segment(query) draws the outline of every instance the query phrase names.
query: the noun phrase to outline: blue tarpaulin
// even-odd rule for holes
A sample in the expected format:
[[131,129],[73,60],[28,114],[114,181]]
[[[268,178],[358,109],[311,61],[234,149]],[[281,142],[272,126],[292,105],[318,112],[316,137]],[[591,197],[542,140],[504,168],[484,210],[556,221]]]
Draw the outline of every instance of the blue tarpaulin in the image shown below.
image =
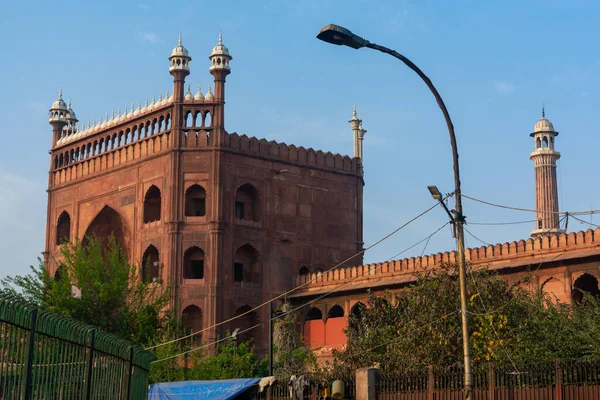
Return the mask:
[[261,380],[253,377],[248,379],[235,379],[223,380],[201,381],[189,381],[162,383],[157,383],[150,386],[149,391],[149,400],[186,400],[199,399],[222,400],[229,400],[242,393]]

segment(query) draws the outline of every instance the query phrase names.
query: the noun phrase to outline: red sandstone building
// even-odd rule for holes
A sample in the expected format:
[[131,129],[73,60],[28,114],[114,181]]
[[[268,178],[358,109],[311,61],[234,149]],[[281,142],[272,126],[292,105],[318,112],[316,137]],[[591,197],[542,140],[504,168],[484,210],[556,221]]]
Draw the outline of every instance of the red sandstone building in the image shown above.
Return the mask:
[[[84,238],[92,233],[104,241],[112,232],[133,263],[142,266],[144,276],[153,281],[174,283],[178,306],[185,318],[198,330],[244,312],[291,288],[297,271],[318,272],[349,258],[362,249],[362,203],[363,181],[360,157],[350,157],[227,132],[225,128],[225,85],[232,57],[220,38],[209,56],[208,68],[214,79],[214,92],[185,93],[185,82],[190,72],[191,58],[180,40],[169,58],[169,71],[174,81],[173,92],[105,118],[81,128],[70,103],[65,105],[61,93],[50,109],[50,123],[53,129],[48,195],[47,231],[44,259],[51,273],[55,274],[60,264],[60,243],[62,239]],[[219,329],[205,332],[203,341],[211,341],[228,329],[249,327],[268,319],[268,309],[264,308]],[[268,339],[267,324],[246,334],[260,339],[257,346],[264,351]],[[354,118],[355,134],[359,135],[359,120]],[[354,148],[358,150],[360,141],[356,139]],[[357,257],[354,262],[360,264],[363,258]]]
[[[47,232],[44,259],[52,275],[60,265],[60,239],[84,238],[92,232],[104,241],[112,232],[133,263],[142,267],[144,277],[155,282],[174,282],[178,309],[196,331],[245,312],[299,284],[306,285],[289,296],[297,305],[315,300],[300,322],[308,345],[326,357],[332,348],[343,347],[348,317],[367,298],[367,291],[400,290],[414,280],[414,270],[454,262],[455,254],[450,252],[363,266],[361,255],[334,271],[324,272],[362,250],[362,142],[365,132],[355,112],[350,122],[354,135],[354,158],[227,132],[225,128],[225,81],[230,72],[231,54],[220,40],[209,56],[209,70],[214,78],[214,92],[185,93],[185,80],[189,74],[191,58],[180,41],[169,58],[169,70],[174,79],[173,95],[166,95],[81,127],[70,104],[65,104],[61,94],[49,111],[53,134],[48,194]],[[556,130],[543,114],[533,131],[534,150],[530,156],[535,165],[537,222],[530,239],[466,250],[467,260],[475,267],[490,267],[512,280],[530,269],[536,271],[534,284],[568,302],[579,294],[578,289],[597,290],[600,271],[600,229],[566,234],[560,226],[555,162],[561,157],[555,149]],[[202,339],[209,342],[226,330],[263,324],[246,335],[255,337],[260,351],[267,349],[269,308],[264,307],[218,329],[205,332]],[[319,298],[335,288],[334,294]]]
[[[598,278],[600,274],[600,229],[568,233],[562,228],[558,204],[558,193],[556,173],[556,162],[561,156],[555,149],[555,139],[558,134],[542,110],[542,118],[535,124],[533,133],[534,151],[529,155],[535,166],[536,224],[530,239],[466,249],[466,258],[473,268],[488,268],[496,271],[510,281],[517,281],[521,275],[534,271],[533,285],[555,295],[560,301],[569,302],[581,298],[581,290],[598,294]],[[305,287],[289,296],[298,304],[312,303],[306,312],[303,324],[304,337],[310,347],[316,350],[321,359],[330,358],[332,348],[342,348],[346,341],[344,331],[348,324],[348,316],[357,311],[367,298],[367,289],[380,294],[387,290],[400,290],[415,280],[414,272],[418,270],[456,262],[456,253],[452,251],[388,262],[340,268],[324,274],[313,274],[297,277],[295,283]],[[318,299],[335,288],[335,294]]]

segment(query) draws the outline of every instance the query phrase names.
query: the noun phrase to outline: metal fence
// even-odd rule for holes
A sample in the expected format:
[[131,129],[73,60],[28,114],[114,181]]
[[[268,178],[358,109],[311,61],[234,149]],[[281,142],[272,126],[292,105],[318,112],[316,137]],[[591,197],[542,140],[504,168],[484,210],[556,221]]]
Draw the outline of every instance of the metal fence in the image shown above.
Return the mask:
[[[567,400],[600,399],[600,361],[566,361],[556,360],[551,363],[518,366],[516,370],[511,366],[482,365],[475,368],[473,379],[474,385],[473,400],[536,399]],[[457,400],[463,398],[463,368],[449,368],[437,370],[429,368],[419,372],[395,377],[378,377],[376,384],[377,400]]]
[[93,327],[36,307],[17,297],[0,292],[0,400],[26,399],[148,399],[148,373],[150,362],[156,358],[153,354],[111,334],[100,331]]

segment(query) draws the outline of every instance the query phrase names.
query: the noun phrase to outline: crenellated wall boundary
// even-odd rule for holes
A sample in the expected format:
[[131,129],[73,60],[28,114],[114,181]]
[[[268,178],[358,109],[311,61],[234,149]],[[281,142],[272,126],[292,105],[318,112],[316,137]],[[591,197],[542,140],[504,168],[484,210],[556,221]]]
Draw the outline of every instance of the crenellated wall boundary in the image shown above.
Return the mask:
[[291,162],[303,165],[324,168],[349,173],[359,174],[361,168],[359,159],[323,151],[310,148],[299,147],[281,142],[271,141],[254,137],[249,137],[244,134],[231,133],[226,136],[224,146],[235,151],[264,157],[285,162]]
[[[465,258],[474,267],[487,265],[502,264],[508,264],[513,261],[529,257],[533,263],[545,256],[557,253],[576,253],[585,250],[592,250],[597,249],[600,255],[600,228],[535,238],[465,249]],[[377,280],[393,276],[406,275],[447,264],[452,264],[456,262],[456,251],[452,251],[422,256],[365,265],[339,268],[323,273],[314,273],[295,277],[294,286],[305,285],[300,291],[308,292],[312,289],[320,288],[324,286],[344,283],[352,281]]]

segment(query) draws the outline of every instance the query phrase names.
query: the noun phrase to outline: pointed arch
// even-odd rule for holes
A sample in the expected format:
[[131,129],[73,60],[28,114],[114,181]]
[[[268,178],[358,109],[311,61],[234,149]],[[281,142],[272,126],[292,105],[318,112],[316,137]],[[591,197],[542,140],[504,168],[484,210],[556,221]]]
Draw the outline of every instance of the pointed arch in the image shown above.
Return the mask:
[[235,199],[234,216],[236,220],[245,220],[258,222],[260,219],[260,197],[257,189],[251,183],[243,183],[236,191]]
[[258,265],[259,255],[258,251],[250,244],[246,243],[237,249],[235,255],[233,269],[233,282],[242,284],[246,282],[250,283],[261,284],[261,277]]
[[[203,324],[203,315],[202,311],[198,306],[194,305],[188,305],[182,312],[182,323],[186,330],[188,334],[201,331]],[[192,339],[195,345],[199,345],[201,341],[202,336],[201,332],[200,334],[194,335]]]
[[259,328],[249,329],[251,328],[259,323],[258,314],[254,311],[249,311],[253,309],[249,305],[245,305],[235,310],[234,317],[236,317],[245,314],[234,321],[235,327],[240,329],[240,331],[246,331],[237,335],[237,339],[238,343],[252,341],[252,343],[256,345],[256,343],[258,336]]
[[206,212],[206,192],[204,188],[198,184],[194,184],[187,189],[185,193],[185,216],[205,216]]
[[204,279],[204,273],[205,255],[203,250],[196,246],[194,246],[187,249],[184,254],[183,271],[183,277],[186,279]]
[[194,125],[194,117],[192,112],[191,111],[187,111],[185,115],[185,127],[193,127]]
[[116,210],[109,206],[104,206],[102,210],[95,217],[86,230],[82,243],[84,247],[88,245],[90,237],[94,236],[99,242],[102,249],[108,248],[108,241],[110,236],[113,235],[117,244],[118,244],[126,255],[129,255],[130,235],[126,221]]
[[204,115],[203,122],[203,126],[206,127],[212,127],[212,120],[210,111],[206,111]]
[[312,307],[312,308],[308,310],[305,317],[305,321],[318,320],[322,319],[322,314],[321,310],[316,307]]
[[327,317],[330,318],[339,318],[344,317],[344,310],[341,306],[336,304],[328,310]]
[[366,309],[366,307],[362,302],[358,302],[352,307],[351,311],[351,315],[352,315],[358,318],[362,318],[363,315]]
[[299,275],[302,276],[308,275],[310,273],[309,269],[305,266],[301,266],[301,268],[299,270]]
[[143,219],[144,223],[147,223],[157,221],[161,219],[161,193],[157,186],[151,185],[147,191],[145,195],[144,202],[144,215]]
[[59,216],[57,221],[56,234],[56,245],[60,245],[64,241],[69,241],[70,239],[71,223],[71,219],[69,214],[64,210]]
[[573,289],[571,295],[573,300],[577,303],[581,303],[584,297],[584,293],[587,293],[591,295],[596,297],[600,295],[598,280],[596,277],[588,273],[584,273],[584,274],[577,278],[573,284]]
[[66,268],[63,264],[60,264],[56,270],[54,274],[54,278],[55,282],[59,282],[60,281],[64,278],[68,278],[68,274]]
[[144,252],[142,258],[141,274],[144,282],[158,282],[160,279],[160,263],[159,252],[157,248],[153,245],[149,245]]

